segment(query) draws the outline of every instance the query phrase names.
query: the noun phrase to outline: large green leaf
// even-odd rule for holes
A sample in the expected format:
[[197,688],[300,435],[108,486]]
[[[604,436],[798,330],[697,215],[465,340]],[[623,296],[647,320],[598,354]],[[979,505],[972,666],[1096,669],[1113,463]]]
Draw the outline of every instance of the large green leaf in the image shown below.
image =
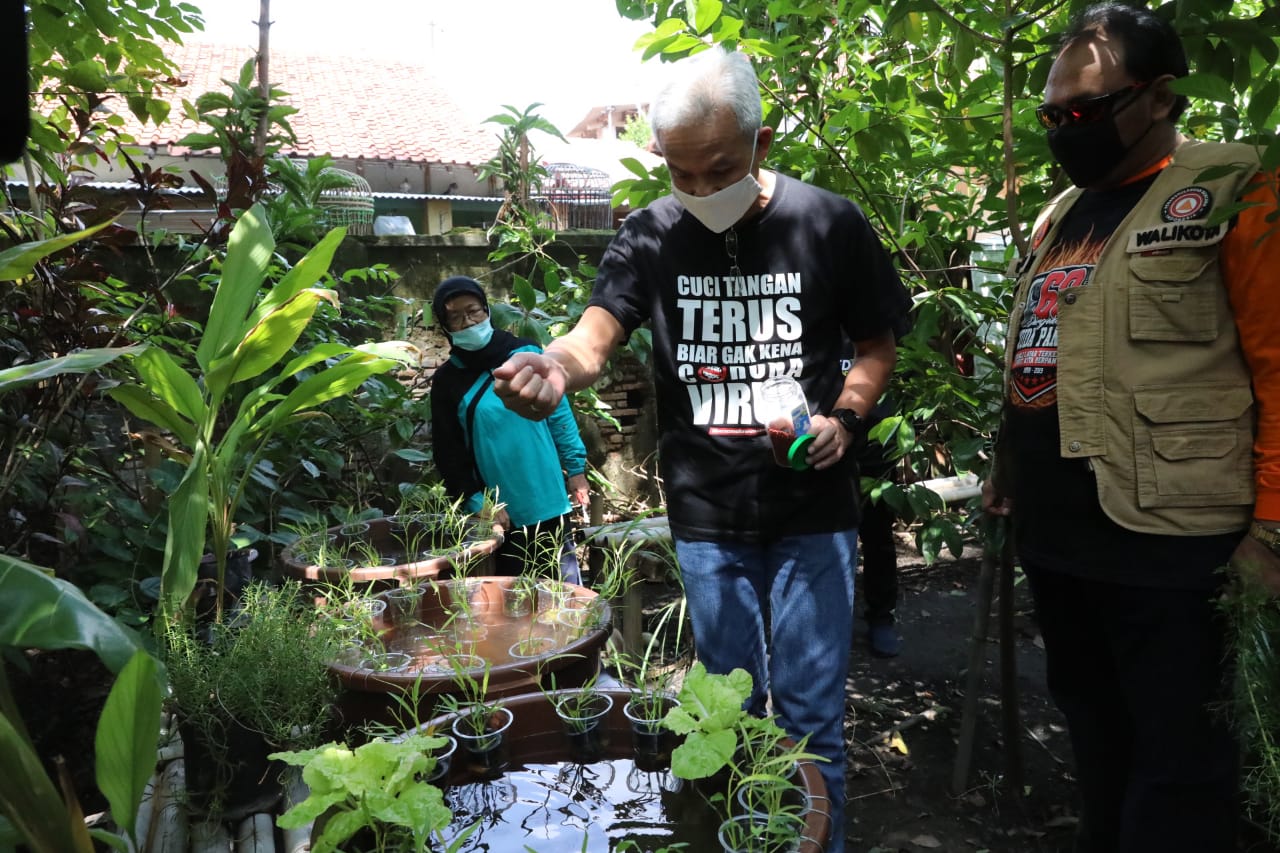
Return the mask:
[[72,851],[92,852],[92,845],[77,847],[69,813],[34,751],[6,716],[0,715],[0,785],[0,811],[18,830],[33,853],[68,853]]
[[195,586],[200,561],[205,545],[210,508],[206,449],[202,443],[197,445],[186,473],[169,501],[169,520],[161,582],[161,606],[166,615],[173,616],[181,611]]
[[195,380],[166,353],[158,348],[152,348],[135,360],[134,364],[143,385],[157,397],[192,422],[199,424],[205,420],[206,409],[201,391]]
[[155,767],[157,742],[159,738],[162,695],[155,659],[145,652],[138,651],[120,673],[108,696],[96,731],[95,744],[95,770],[98,787],[109,803],[114,822],[131,837],[135,835],[137,811],[147,782]]
[[[275,245],[263,206],[259,203],[242,213],[231,233],[221,275],[197,354],[197,362],[207,371],[215,359],[228,355],[244,336],[246,321],[264,279]],[[218,400],[225,392],[225,388],[208,388],[211,397]]]
[[282,401],[273,408],[262,424],[266,430],[274,429],[298,411],[309,408],[353,391],[372,375],[386,371],[396,366],[397,362],[390,359],[377,358],[361,353],[355,353],[338,364],[330,367],[304,380]]
[[133,355],[143,351],[146,347],[142,345],[117,348],[99,348],[82,350],[66,356],[47,359],[6,369],[0,371],[0,394],[32,382],[41,381],[64,373],[85,373],[103,366],[124,355]]
[[114,218],[80,231],[44,240],[19,244],[0,252],[0,281],[17,280],[31,274],[37,264],[45,258],[74,244],[102,230],[115,222]]
[[134,385],[122,385],[110,390],[108,396],[125,406],[132,414],[173,434],[187,447],[194,446],[197,434],[196,427],[181,416],[168,404],[158,399],[140,386]]
[[275,365],[293,346],[311,320],[319,301],[326,300],[337,307],[339,301],[335,291],[312,288],[302,291],[263,317],[244,338],[232,355],[233,363],[230,384],[253,378]]
[[334,254],[346,234],[346,228],[334,228],[314,247],[275,285],[267,296],[257,307],[249,319],[250,325],[255,325],[267,314],[277,309],[303,290],[310,287],[327,273]]
[[19,559],[0,554],[0,645],[21,648],[57,649],[74,648],[87,649],[96,653],[110,670],[118,673],[143,646],[136,635],[91,603],[77,587]]
[[1221,103],[1232,103],[1234,96],[1230,83],[1221,77],[1211,74],[1195,73],[1184,77],[1170,81],[1168,85],[1171,90],[1189,97]]

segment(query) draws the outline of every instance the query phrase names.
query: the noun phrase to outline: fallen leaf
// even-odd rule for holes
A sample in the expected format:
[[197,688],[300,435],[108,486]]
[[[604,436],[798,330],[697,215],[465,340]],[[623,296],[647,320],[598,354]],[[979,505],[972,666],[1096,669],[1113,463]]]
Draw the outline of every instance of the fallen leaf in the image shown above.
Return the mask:
[[894,732],[891,736],[889,742],[889,746],[904,756],[909,754],[909,750],[900,732]]
[[918,847],[933,849],[940,848],[942,845],[940,841],[931,835],[919,835],[912,839],[910,843]]

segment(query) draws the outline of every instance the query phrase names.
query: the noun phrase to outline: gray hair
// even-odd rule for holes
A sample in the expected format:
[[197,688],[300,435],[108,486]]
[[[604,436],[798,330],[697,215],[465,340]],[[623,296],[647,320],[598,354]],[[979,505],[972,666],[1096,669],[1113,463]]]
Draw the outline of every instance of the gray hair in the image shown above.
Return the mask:
[[741,53],[727,51],[719,44],[678,61],[671,66],[669,79],[656,96],[649,120],[655,138],[659,138],[669,129],[704,121],[719,107],[726,106],[732,110],[745,136],[752,136],[762,125],[762,111],[758,80],[749,60]]

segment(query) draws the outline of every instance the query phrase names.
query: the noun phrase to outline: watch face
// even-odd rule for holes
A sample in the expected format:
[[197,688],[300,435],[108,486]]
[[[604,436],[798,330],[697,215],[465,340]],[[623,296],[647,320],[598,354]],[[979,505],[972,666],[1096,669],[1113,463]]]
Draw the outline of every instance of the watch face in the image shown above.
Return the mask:
[[861,419],[856,412],[850,409],[840,409],[833,413],[841,423],[849,432],[853,432],[857,429]]

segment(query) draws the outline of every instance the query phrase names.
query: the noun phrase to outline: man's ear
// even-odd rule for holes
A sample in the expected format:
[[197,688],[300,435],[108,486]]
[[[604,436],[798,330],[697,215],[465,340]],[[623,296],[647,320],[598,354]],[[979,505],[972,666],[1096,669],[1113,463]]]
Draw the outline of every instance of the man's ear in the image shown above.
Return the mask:
[[762,125],[758,132],[756,152],[756,163],[758,164],[764,161],[770,149],[774,136],[774,128],[767,125]]
[[1177,96],[1169,87],[1169,83],[1176,78],[1172,75],[1167,74],[1156,78],[1151,84],[1152,97],[1153,101],[1152,112],[1153,119],[1158,121],[1168,119],[1173,109]]

